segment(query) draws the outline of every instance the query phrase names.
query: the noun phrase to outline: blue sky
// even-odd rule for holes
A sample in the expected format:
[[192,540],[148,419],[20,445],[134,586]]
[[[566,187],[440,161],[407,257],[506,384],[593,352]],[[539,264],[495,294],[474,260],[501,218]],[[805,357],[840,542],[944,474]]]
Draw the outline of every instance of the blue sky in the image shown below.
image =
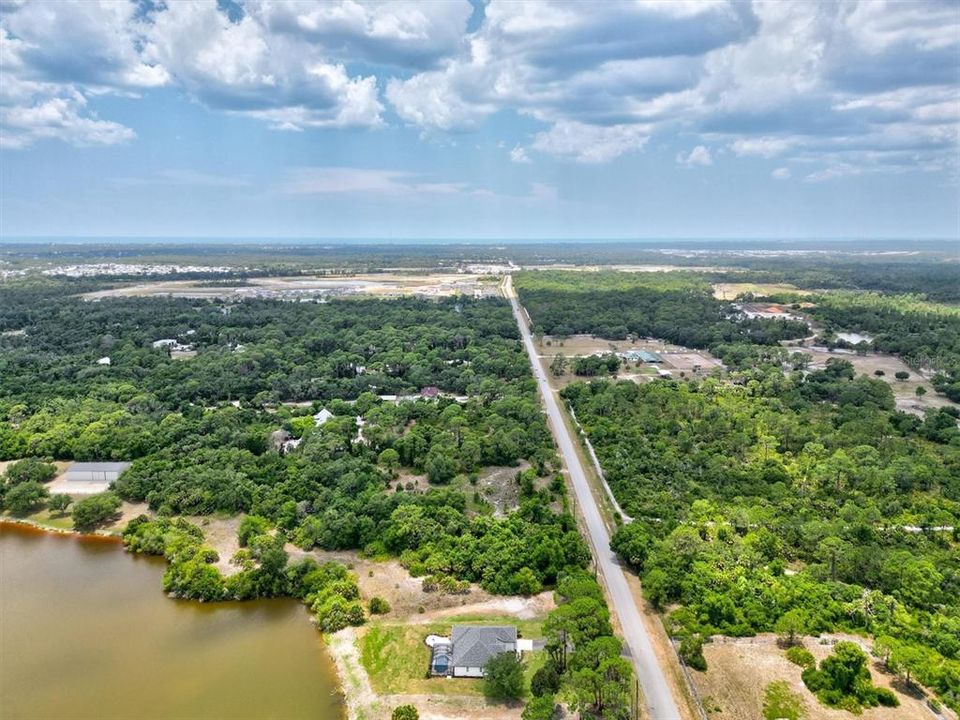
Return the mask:
[[730,2],[718,0],[555,2],[396,2],[279,0],[142,2],[2,0],[0,15],[0,236],[154,236],[396,238],[958,237],[958,122],[960,118],[960,4],[953,2]]

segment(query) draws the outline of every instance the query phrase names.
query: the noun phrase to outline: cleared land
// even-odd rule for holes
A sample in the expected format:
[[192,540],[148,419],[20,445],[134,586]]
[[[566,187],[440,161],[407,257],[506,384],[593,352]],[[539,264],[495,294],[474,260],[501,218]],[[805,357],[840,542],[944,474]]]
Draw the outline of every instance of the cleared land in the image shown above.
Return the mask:
[[772,283],[758,283],[744,282],[742,283],[717,283],[712,285],[714,297],[721,300],[733,300],[742,294],[750,293],[757,296],[767,296],[782,293],[790,293],[798,295],[811,295],[812,291],[799,289],[790,284]]
[[477,296],[496,296],[499,278],[479,274],[463,273],[429,274],[371,273],[349,275],[273,277],[239,280],[235,282],[213,283],[201,280],[146,282],[84,294],[86,300],[97,300],[108,297],[161,296],[214,299],[238,299],[255,297],[281,299],[306,299],[338,296],[393,297],[416,295],[428,297],[441,297],[462,294]]
[[[553,604],[550,593],[530,598],[503,598],[459,608],[432,611],[401,623],[389,616],[371,621],[361,628],[349,628],[328,638],[328,644],[346,688],[351,717],[366,720],[389,718],[392,708],[402,704],[415,704],[424,720],[485,719],[518,720],[524,703],[505,704],[488,702],[483,696],[481,683],[477,680],[426,677],[431,653],[424,641],[428,634],[449,635],[453,624],[514,624],[522,638],[541,638],[542,620]],[[544,650],[525,653],[527,682],[545,660]]]
[[708,374],[713,369],[722,367],[722,363],[705,350],[694,350],[656,339],[645,338],[634,341],[626,340],[612,341],[590,335],[578,335],[562,338],[546,335],[537,346],[538,355],[547,372],[556,355],[563,354],[568,360],[568,371],[558,378],[550,375],[550,383],[559,390],[571,383],[585,379],[573,374],[573,364],[576,357],[582,356],[645,350],[660,355],[664,361],[655,365],[642,362],[623,362],[617,378],[643,382],[658,376],[658,367],[679,376],[681,372],[692,376],[698,367],[701,374]]
[[[876,371],[882,371],[883,375],[878,377],[889,384],[894,394],[898,410],[922,416],[926,409],[956,405],[944,396],[936,394],[926,377],[927,373],[919,373],[895,356],[871,352],[861,356],[850,350],[829,350],[819,347],[803,347],[796,350],[812,355],[813,359],[811,367],[815,369],[824,367],[829,359],[834,358],[845,360],[851,363],[858,374],[864,374],[872,378],[877,378]],[[897,380],[895,376],[897,372],[906,372],[910,375],[905,381]],[[916,395],[916,389],[921,386],[927,391],[921,398]]]
[[[783,680],[789,683],[791,691],[803,698],[807,709],[807,720],[841,720],[853,717],[849,712],[824,707],[801,681],[801,668],[788,661],[771,633],[749,638],[719,638],[703,647],[708,664],[707,672],[692,672],[694,684],[705,705],[726,720],[756,720],[762,716],[764,690],[771,681]],[[874,684],[895,690],[901,703],[897,708],[873,708],[865,710],[862,717],[868,720],[929,720],[936,717],[921,699],[904,693],[902,685],[891,675],[882,672],[878,663],[873,663],[870,669]],[[806,638],[804,644],[819,661],[832,652],[832,641],[851,640],[862,645],[864,640],[852,636],[828,635],[829,644],[821,644],[817,638]],[[954,719],[956,715],[945,709],[943,717]]]

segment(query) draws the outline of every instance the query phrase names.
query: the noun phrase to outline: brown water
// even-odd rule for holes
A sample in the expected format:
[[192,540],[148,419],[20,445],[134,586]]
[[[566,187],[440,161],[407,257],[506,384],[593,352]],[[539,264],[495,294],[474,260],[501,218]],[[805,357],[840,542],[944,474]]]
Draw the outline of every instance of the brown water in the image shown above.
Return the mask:
[[345,716],[334,670],[319,633],[309,623],[306,609],[293,599],[206,604],[168,599],[161,590],[163,560],[131,556],[112,540],[53,535],[0,522],[0,716],[3,720],[276,718],[283,719],[339,720]]

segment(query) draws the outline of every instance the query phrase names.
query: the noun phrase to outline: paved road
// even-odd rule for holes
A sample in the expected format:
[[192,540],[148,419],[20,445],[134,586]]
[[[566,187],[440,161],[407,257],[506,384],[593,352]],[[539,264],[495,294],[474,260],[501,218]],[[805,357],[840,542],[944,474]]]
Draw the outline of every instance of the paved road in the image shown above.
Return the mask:
[[569,472],[577,500],[584,518],[597,563],[605,581],[614,610],[617,615],[638,676],[649,715],[654,720],[679,720],[680,715],[663,672],[658,663],[650,640],[622,570],[609,546],[610,538],[591,490],[572,437],[568,431],[558,402],[546,378],[528,326],[517,299],[509,289],[509,280],[504,288],[510,300],[534,373],[543,396],[554,436]]

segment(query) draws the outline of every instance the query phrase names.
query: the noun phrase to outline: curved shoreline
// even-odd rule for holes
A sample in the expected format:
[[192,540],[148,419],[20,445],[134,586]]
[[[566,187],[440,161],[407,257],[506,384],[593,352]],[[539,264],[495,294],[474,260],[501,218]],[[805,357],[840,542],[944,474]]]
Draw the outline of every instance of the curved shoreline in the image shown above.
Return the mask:
[[[367,698],[347,691],[350,670],[348,653],[344,652],[343,646],[334,637],[321,632],[310,614],[308,624],[312,631],[320,635],[324,649],[335,672],[336,691],[342,700],[342,718],[354,717],[356,710],[364,708],[367,704]],[[84,532],[74,529],[59,528],[26,518],[0,517],[0,531],[8,527],[17,531],[58,536],[75,539],[84,542],[106,543],[119,546],[123,553],[132,558],[141,557],[135,553],[128,552],[125,547],[119,530],[97,530],[90,532]],[[242,603],[243,601],[233,599],[222,602],[231,602]],[[160,592],[168,597],[173,597],[164,593],[158,588]]]

